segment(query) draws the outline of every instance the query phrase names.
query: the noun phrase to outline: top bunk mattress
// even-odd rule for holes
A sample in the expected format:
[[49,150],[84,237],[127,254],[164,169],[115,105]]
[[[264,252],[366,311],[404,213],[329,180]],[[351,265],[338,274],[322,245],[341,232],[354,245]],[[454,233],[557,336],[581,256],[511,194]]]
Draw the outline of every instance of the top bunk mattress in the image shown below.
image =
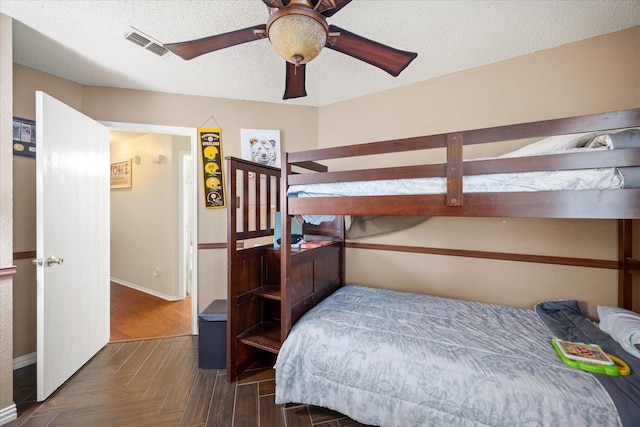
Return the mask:
[[[602,169],[592,169],[561,171],[548,171],[517,173],[507,173],[484,175],[463,176],[463,189],[464,193],[543,191],[599,189],[617,189],[624,188],[624,177],[617,168],[604,168]],[[289,197],[377,196],[386,195],[421,194],[438,194],[445,193],[447,189],[447,180],[444,176],[434,178],[424,178],[347,182],[308,184],[291,186],[287,193]]]

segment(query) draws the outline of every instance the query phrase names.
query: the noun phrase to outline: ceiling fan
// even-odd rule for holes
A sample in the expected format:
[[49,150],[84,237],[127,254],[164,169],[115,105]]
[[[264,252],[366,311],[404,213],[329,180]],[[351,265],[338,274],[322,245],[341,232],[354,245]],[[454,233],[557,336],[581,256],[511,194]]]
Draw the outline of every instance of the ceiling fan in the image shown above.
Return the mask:
[[194,40],[174,43],[164,44],[165,48],[184,59],[189,60],[201,55],[247,42],[268,38],[278,54],[286,60],[286,84],[283,99],[302,97],[306,96],[305,81],[306,63],[314,59],[324,47],[337,51],[375,66],[387,72],[393,76],[397,76],[417,57],[417,53],[402,51],[365,38],[333,25],[328,25],[326,20],[347,5],[352,0],[262,0],[267,7],[269,16],[267,23],[230,32]]

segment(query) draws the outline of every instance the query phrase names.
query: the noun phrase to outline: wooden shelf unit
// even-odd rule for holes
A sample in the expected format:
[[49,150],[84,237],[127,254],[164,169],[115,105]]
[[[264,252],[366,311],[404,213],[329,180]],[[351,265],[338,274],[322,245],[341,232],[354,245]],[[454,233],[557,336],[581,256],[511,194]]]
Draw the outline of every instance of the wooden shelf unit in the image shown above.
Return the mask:
[[[328,237],[334,242],[316,248],[299,250],[285,251],[289,255],[283,259],[282,251],[273,248],[272,243],[264,244],[264,238],[274,234],[274,227],[269,210],[268,219],[252,206],[274,206],[279,210],[279,202],[271,194],[279,191],[280,170],[233,158],[227,158],[227,166],[229,187],[228,228],[228,276],[227,357],[227,377],[230,382],[267,352],[277,354],[292,326],[309,309],[344,284],[344,227],[342,217],[331,223],[320,226],[305,226],[304,233]],[[263,244],[254,245],[245,241],[261,237]],[[285,227],[283,221],[282,228],[290,229],[290,223]],[[261,228],[251,224],[262,224]]]

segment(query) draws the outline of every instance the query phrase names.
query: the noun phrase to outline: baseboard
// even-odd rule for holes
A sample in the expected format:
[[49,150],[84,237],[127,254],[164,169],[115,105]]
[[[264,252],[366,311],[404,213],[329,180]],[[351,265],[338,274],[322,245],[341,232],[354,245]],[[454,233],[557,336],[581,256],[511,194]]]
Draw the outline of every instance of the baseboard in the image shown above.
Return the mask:
[[15,404],[5,408],[0,409],[0,426],[7,424],[12,421],[16,420],[17,418],[17,408]]
[[183,299],[176,296],[167,295],[163,293],[143,287],[129,282],[112,277],[110,280],[115,283],[149,294],[157,297],[167,301],[177,301]]
[[13,370],[16,370],[36,363],[37,361],[37,352],[33,352],[28,354],[14,358],[13,361]]

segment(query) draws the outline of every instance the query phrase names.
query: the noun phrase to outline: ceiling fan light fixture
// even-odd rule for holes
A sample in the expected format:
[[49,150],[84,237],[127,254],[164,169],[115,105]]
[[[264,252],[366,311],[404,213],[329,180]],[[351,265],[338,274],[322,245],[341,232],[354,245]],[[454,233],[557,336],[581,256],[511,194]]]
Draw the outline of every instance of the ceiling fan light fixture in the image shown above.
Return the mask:
[[327,42],[328,32],[328,26],[323,16],[313,10],[290,6],[273,14],[267,25],[267,31],[269,39],[277,53],[288,62],[297,65],[305,64],[317,57]]
[[395,77],[399,75],[417,56],[417,53],[399,50],[363,37],[333,25],[329,26],[326,18],[332,16],[353,0],[261,0],[267,7],[269,15],[267,23],[188,41],[164,44],[164,48],[186,60],[192,59],[201,55],[252,41],[269,38],[273,48],[286,62],[286,82],[284,99],[296,98],[306,96],[305,82],[306,64],[316,58],[325,47],[377,67]]

